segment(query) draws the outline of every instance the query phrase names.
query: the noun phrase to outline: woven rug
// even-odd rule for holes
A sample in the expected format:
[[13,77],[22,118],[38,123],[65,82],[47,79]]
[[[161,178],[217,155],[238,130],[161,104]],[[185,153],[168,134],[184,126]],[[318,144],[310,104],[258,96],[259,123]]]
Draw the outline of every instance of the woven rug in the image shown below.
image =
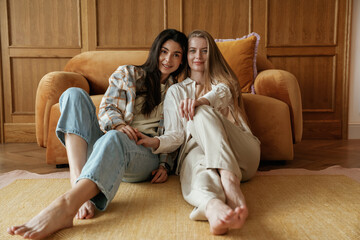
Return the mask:
[[[132,184],[122,183],[116,196],[106,212],[97,212],[95,218],[90,220],[74,220],[74,228],[61,230],[47,239],[154,239],[158,240],[167,239],[201,239],[264,239],[268,240],[307,239],[325,240],[334,239],[360,239],[360,183],[346,176],[340,175],[263,175],[259,174],[250,181],[242,184],[242,189],[247,200],[250,214],[242,230],[231,230],[226,236],[212,236],[209,231],[207,222],[197,222],[191,221],[188,216],[193,208],[182,199],[178,176],[171,176],[166,183],[154,185],[147,183]],[[6,228],[11,225],[24,223],[44,208],[60,194],[70,188],[69,179],[21,179],[13,182],[9,185],[0,189],[0,239],[22,239],[18,237],[12,237],[6,233]]]

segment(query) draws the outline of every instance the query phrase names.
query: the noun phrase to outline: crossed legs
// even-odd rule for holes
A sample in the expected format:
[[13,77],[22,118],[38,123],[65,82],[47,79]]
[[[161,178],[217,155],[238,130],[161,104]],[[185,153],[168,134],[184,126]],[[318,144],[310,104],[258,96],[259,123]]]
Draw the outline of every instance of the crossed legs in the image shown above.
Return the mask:
[[214,235],[224,234],[230,229],[239,229],[243,226],[248,215],[248,210],[246,205],[245,200],[240,188],[240,181],[234,174],[229,171],[225,170],[219,170],[220,177],[222,186],[225,194],[226,200],[225,202],[217,198],[211,199],[207,204],[205,210],[205,215],[209,222],[210,226],[210,230]]
[[[232,228],[242,228],[248,215],[248,209],[246,205],[244,196],[239,185],[241,180],[247,180],[254,175],[258,166],[260,154],[259,147],[259,142],[251,134],[243,129],[236,126],[223,117],[211,107],[205,106],[197,108],[193,121],[188,122],[192,138],[188,143],[187,149],[184,150],[188,153],[184,160],[181,170],[183,175],[182,180],[189,178],[182,183],[184,197],[188,202],[196,207],[190,217],[195,220],[203,220],[204,216],[209,221],[210,227],[210,231],[214,234],[223,234]],[[197,147],[192,146],[194,141]]]
[[204,157],[198,145],[191,150],[183,161],[180,174],[180,178],[183,197],[189,203],[195,207],[190,215],[190,219],[195,220],[208,220],[210,227],[210,232],[216,235],[224,234],[230,229],[239,229],[243,226],[248,215],[248,209],[246,205],[245,199],[240,187],[240,179],[232,172],[227,170],[221,169],[206,168],[203,161]]

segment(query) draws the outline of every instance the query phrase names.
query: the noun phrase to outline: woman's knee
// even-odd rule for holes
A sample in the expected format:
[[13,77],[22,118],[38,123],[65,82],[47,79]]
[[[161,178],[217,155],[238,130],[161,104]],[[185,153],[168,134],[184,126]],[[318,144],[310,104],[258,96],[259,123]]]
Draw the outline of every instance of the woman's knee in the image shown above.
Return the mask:
[[95,107],[88,93],[84,90],[80,88],[74,87],[67,89],[61,96],[59,100],[60,106],[60,111],[62,112],[64,107],[66,106],[70,107],[74,109],[87,109],[87,111],[95,111]]
[[212,123],[218,124],[217,120],[218,121],[220,121],[220,118],[216,111],[213,107],[207,105],[204,105],[197,107],[193,120],[196,125],[197,122],[201,122],[202,124],[206,121],[208,121]]
[[102,137],[103,139],[101,140],[106,142],[106,144],[114,144],[119,147],[123,144],[129,139],[127,135],[117,130],[110,130]]
[[104,136],[104,138],[110,139],[114,140],[121,139],[125,134],[119,131],[115,130],[111,130],[107,132]]
[[78,102],[78,100],[83,98],[87,98],[89,97],[88,93],[84,90],[80,88],[74,87],[70,87],[72,88],[68,88],[61,96],[59,101],[61,105],[61,103],[66,99],[66,100],[71,99],[75,101],[73,102]]
[[84,90],[80,88],[76,87],[70,87],[72,88],[68,88],[62,95],[67,96],[76,96],[81,97],[85,95],[88,95],[88,93]]

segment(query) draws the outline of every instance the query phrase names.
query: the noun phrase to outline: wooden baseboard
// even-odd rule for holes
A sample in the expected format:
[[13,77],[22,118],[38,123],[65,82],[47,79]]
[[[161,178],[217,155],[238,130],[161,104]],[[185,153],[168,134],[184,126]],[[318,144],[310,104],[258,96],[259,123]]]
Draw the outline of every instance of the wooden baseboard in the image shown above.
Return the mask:
[[349,124],[348,127],[348,139],[360,139],[360,123],[355,123],[357,124]]
[[7,143],[34,143],[36,142],[36,138],[35,123],[5,123],[4,126],[4,142]]
[[341,122],[336,120],[331,120],[327,121],[304,121],[303,126],[303,139],[342,139],[341,124]]

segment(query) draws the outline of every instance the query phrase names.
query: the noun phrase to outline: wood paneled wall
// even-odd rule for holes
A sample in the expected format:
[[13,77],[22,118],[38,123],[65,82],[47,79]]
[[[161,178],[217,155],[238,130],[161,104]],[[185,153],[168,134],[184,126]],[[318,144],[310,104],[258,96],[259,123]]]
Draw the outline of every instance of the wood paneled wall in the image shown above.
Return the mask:
[[350,25],[352,0],[0,0],[1,70],[1,136],[2,142],[35,142],[34,106],[37,86],[42,76],[51,71],[62,70],[68,60],[80,52],[95,50],[148,49],[156,35],[165,28],[175,28],[188,33],[194,29],[205,29],[216,38],[236,38],[254,31],[261,36],[259,52],[267,55],[277,68],[291,71],[297,78],[301,88],[304,113],[304,138],[347,138],[347,119]]

